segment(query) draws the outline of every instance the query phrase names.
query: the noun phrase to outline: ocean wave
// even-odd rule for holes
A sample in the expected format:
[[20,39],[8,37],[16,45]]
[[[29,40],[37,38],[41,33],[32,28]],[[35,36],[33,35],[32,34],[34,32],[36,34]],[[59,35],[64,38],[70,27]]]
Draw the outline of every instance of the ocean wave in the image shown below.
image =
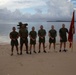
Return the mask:
[[0,35],[0,44],[9,44],[10,42],[10,40],[8,36],[4,36]]

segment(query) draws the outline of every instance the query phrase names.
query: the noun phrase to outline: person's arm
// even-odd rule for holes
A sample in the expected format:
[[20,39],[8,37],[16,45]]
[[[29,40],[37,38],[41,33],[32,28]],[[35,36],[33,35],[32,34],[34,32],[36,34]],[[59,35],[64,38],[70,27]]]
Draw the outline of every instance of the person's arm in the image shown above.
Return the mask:
[[11,32],[9,35],[10,39],[13,39],[11,35]]
[[29,35],[30,39],[34,40],[31,35]]
[[30,39],[32,39],[31,35],[31,31],[29,34]]
[[23,38],[22,35],[21,29],[20,31],[19,29],[19,34],[20,38]]
[[12,37],[12,33],[9,34],[11,35],[9,35],[11,40],[16,40]]
[[28,37],[28,31],[27,29],[27,33],[26,37]]
[[40,31],[38,31],[38,36],[41,37],[40,35]]
[[56,33],[55,38],[57,35],[57,30]]
[[48,35],[50,39],[50,32],[48,32]]
[[49,38],[54,39],[51,35],[49,30],[48,36],[49,34]]
[[40,37],[43,38],[46,36],[46,30],[44,30],[44,35]]
[[69,33],[67,28],[66,31],[68,33]]
[[40,31],[38,31],[38,36],[43,39],[44,36],[42,36],[40,35]]
[[46,30],[44,30],[45,33],[44,38],[46,35]]
[[37,31],[36,33],[36,37],[35,40],[37,37]]
[[16,39],[20,38],[19,37],[19,33],[17,31],[17,35]]
[[31,33],[30,31],[29,35],[30,39],[34,41],[35,39],[32,38]]
[[22,37],[21,34],[21,30],[19,30],[19,34],[20,38]]
[[61,36],[61,30],[60,28],[59,33],[60,41],[62,39]]

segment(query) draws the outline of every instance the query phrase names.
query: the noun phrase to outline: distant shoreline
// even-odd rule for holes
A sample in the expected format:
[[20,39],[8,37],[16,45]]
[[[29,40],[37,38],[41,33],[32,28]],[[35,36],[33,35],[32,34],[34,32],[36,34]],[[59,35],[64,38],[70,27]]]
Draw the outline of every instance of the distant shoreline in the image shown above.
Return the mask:
[[[49,22],[72,22],[70,21],[46,21]],[[76,22],[75,20],[74,22]]]

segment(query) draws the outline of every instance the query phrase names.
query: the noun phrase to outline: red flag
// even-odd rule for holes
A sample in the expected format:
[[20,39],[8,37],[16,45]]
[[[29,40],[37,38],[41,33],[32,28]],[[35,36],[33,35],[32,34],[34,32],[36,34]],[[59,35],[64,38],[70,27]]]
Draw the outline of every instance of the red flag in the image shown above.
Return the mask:
[[75,11],[73,11],[73,14],[70,26],[69,30],[68,39],[69,43],[70,41],[70,46],[69,47],[71,48],[73,40],[73,35],[75,32],[74,19]]

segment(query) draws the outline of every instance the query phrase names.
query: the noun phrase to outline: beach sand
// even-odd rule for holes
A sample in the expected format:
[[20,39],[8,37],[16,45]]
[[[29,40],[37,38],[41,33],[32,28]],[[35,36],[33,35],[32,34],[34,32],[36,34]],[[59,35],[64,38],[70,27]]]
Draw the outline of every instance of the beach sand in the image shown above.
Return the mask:
[[[56,51],[58,52],[54,52],[53,49],[50,49],[49,51],[48,47],[48,43],[46,44],[47,48],[46,49],[47,53],[43,53],[43,49],[42,51],[41,49],[42,52],[40,53],[34,54],[33,52],[30,56],[30,54],[26,54],[23,48],[23,55],[17,55],[16,52],[15,48],[14,50],[14,55],[12,56],[10,56],[11,52],[11,46],[8,44],[4,45],[0,45],[0,75],[76,75],[76,44],[74,41],[73,50],[72,52],[70,48],[69,50],[69,46],[67,43],[67,47],[68,51],[66,52],[61,52],[60,54],[59,49],[59,44],[56,45]],[[36,50],[38,53],[38,43],[36,46]]]

